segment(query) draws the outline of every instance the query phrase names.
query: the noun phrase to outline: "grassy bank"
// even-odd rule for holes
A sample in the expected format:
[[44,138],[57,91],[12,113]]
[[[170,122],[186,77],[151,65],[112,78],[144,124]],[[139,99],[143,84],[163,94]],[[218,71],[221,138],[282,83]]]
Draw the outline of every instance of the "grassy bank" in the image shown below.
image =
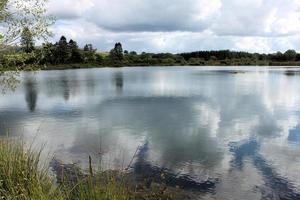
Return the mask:
[[6,200],[14,199],[21,200],[99,200],[126,200],[143,199],[147,200],[166,199],[194,199],[195,197],[193,192],[181,189],[177,186],[168,186],[163,178],[157,182],[142,178],[138,178],[124,171],[94,171],[91,166],[92,161],[90,157],[90,167],[86,171],[73,164],[64,164],[56,160],[50,165],[54,174],[50,175],[49,165],[43,165],[40,160],[41,151],[34,149],[25,147],[25,144],[18,140],[0,139],[0,198]]
[[79,199],[87,200],[92,199],[123,200],[130,199],[126,188],[121,185],[121,183],[116,181],[120,174],[112,173],[99,174],[95,175],[91,174],[85,175],[77,168],[72,169],[72,174],[68,173],[71,171],[63,170],[66,168],[61,168],[60,175],[56,178],[60,181],[54,181],[54,177],[49,175],[49,168],[46,166],[42,166],[40,160],[40,151],[35,151],[31,149],[27,149],[22,142],[13,140],[0,140],[0,193],[1,199],[40,200],[59,200],[68,199],[72,200]]

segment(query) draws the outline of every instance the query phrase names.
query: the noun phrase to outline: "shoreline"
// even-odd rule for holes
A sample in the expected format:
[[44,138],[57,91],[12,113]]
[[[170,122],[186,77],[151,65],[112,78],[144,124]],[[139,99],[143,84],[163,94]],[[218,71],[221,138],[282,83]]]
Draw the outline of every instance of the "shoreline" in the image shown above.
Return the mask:
[[[93,63],[88,63],[80,64],[76,63],[74,64],[66,64],[58,65],[38,66],[34,67],[30,69],[20,69],[19,72],[41,71],[69,70],[84,69],[91,69],[112,68],[133,68],[137,67],[141,68],[160,67],[172,68],[173,67],[259,67],[274,68],[274,69],[278,68],[287,69],[300,68],[300,63],[296,65],[187,65],[156,65],[129,65],[119,66],[101,65]],[[10,68],[7,68],[2,70],[2,72],[9,72],[14,71],[14,70]]]
[[76,69],[86,69],[105,68],[125,68],[138,67],[142,68],[155,67],[169,67],[167,68],[174,67],[259,67],[278,68],[288,68],[286,69],[293,68],[300,68],[300,64],[298,65],[131,65],[117,66],[101,65],[93,63],[87,63],[85,64],[72,64],[54,65],[50,65],[46,67],[38,68],[39,69],[43,71],[61,70]]

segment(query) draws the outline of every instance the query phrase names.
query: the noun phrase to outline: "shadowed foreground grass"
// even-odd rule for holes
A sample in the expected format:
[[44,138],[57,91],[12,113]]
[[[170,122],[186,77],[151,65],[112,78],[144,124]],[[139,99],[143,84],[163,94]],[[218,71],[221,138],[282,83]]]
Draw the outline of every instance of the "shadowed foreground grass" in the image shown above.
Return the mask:
[[177,187],[169,187],[162,181],[149,183],[148,179],[137,180],[132,174],[121,171],[93,171],[90,157],[90,168],[85,172],[77,166],[72,164],[63,164],[55,159],[52,164],[52,168],[55,175],[49,175],[49,165],[43,165],[40,160],[42,149],[38,150],[35,148],[27,148],[24,143],[17,139],[0,139],[0,198],[4,200],[132,200],[136,199],[147,200],[195,199],[192,194]]

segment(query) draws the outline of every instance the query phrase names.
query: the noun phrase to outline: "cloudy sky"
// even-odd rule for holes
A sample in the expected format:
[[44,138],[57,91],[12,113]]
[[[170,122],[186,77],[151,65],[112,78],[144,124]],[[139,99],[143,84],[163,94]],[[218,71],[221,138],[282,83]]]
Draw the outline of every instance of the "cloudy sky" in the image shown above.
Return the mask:
[[182,52],[200,50],[216,50],[223,49],[240,50],[254,52],[269,52],[284,51],[290,48],[300,51],[300,0],[177,0],[62,0],[50,0],[48,7],[48,12],[56,17],[57,21],[51,28],[55,35],[53,41],[57,40],[61,35],[74,39],[81,45],[92,43],[99,50],[106,51],[111,49],[115,42],[122,42],[125,49],[129,50],[157,52]]

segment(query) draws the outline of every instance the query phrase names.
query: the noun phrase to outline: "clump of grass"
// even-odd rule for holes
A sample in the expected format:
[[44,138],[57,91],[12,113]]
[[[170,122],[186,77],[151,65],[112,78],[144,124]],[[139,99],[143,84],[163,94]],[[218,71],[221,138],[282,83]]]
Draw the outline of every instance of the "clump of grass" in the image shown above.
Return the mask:
[[89,199],[98,200],[124,200],[135,199],[129,195],[130,189],[126,187],[127,179],[125,182],[126,175],[120,171],[113,170],[109,171],[98,171],[94,172],[92,168],[91,161],[90,157],[90,166],[88,172],[84,173],[77,165],[73,164],[63,164],[56,160],[56,169],[54,170],[56,174],[57,181],[61,187],[60,188],[66,198],[70,199],[91,200]]
[[82,173],[80,169],[75,166],[71,167],[71,170],[63,172],[64,168],[62,166],[61,170],[62,176],[59,177],[60,181],[55,184],[54,179],[48,174],[50,168],[41,166],[40,159],[41,151],[36,151],[31,148],[26,148],[24,143],[23,143],[18,140],[4,139],[0,139],[0,199],[37,200],[71,200],[75,199],[86,200],[125,200],[130,199],[126,189],[117,172],[112,173],[106,172],[97,172],[94,174],[91,167],[88,174]]
[[54,185],[51,179],[48,174],[48,170],[40,166],[40,151],[36,153],[32,150],[30,148],[26,150],[24,143],[17,140],[1,139],[0,142],[0,193],[1,199],[18,199],[22,200],[41,199],[39,200],[56,199],[54,200],[64,199],[62,195],[58,189]]
[[92,177],[90,175],[83,179],[78,179],[78,181],[72,188],[72,190],[70,186],[65,186],[67,192],[66,196],[68,196],[72,199],[89,200],[91,199],[96,200],[124,200],[135,199],[134,197],[130,197],[129,191],[122,182],[120,176],[115,172],[100,172]]

